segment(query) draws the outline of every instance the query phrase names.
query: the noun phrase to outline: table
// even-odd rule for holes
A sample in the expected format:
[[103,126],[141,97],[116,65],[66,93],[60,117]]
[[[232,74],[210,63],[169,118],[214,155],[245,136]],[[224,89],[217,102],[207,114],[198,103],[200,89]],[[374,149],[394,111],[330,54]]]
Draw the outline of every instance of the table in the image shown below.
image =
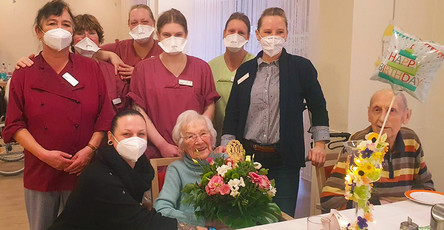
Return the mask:
[[[399,229],[401,221],[407,221],[407,216],[411,217],[414,223],[421,227],[430,225],[431,208],[432,206],[418,203],[409,200],[403,201],[382,205],[374,206],[373,214],[375,222],[373,223],[369,223],[369,230]],[[307,218],[300,218],[298,219],[275,223],[273,224],[263,225],[247,228],[244,230],[267,230],[271,229],[286,230],[307,230]],[[344,216],[352,220],[354,217],[355,209],[345,210],[339,212]]]

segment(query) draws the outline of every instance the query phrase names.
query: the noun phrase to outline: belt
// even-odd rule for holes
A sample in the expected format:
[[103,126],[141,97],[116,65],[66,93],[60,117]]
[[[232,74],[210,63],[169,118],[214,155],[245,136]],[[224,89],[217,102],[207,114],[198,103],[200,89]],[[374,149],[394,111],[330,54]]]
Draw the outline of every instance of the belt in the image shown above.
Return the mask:
[[256,151],[262,152],[265,153],[276,153],[279,149],[279,143],[275,144],[271,144],[267,145],[260,144],[249,140],[245,140],[245,143],[255,150]]

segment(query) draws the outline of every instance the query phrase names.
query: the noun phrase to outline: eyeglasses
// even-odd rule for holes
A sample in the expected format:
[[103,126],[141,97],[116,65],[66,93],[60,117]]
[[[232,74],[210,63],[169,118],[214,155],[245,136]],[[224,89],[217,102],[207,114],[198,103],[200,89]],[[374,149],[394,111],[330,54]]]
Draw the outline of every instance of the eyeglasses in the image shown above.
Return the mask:
[[196,141],[198,136],[202,139],[205,138],[209,137],[210,136],[210,132],[206,130],[204,131],[202,131],[198,134],[190,133],[186,133],[184,137],[183,135],[182,138],[183,138],[187,141]]

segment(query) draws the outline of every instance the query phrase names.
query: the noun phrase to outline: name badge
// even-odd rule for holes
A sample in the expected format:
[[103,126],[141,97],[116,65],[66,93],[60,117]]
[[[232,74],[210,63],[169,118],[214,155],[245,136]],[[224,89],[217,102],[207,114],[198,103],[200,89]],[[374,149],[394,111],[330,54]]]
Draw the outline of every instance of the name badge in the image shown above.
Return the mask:
[[179,85],[183,85],[192,87],[193,86],[193,82],[188,80],[179,79]]
[[235,76],[232,76],[230,81],[233,82],[234,82],[234,80]]
[[247,73],[237,81],[238,86],[240,84],[248,78],[249,78],[249,73]]
[[117,105],[121,103],[121,99],[120,98],[116,98],[112,100],[112,103],[115,105]]
[[67,72],[61,76],[69,83],[73,86],[75,86],[79,83],[78,80],[75,79],[72,75]]

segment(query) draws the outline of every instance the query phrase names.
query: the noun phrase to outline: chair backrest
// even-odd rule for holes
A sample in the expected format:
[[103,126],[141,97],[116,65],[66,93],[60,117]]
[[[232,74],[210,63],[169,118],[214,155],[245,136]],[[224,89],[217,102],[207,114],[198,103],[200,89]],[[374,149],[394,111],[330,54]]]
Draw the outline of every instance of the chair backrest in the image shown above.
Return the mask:
[[172,162],[182,158],[180,157],[174,157],[170,158],[156,158],[150,159],[150,162],[153,168],[155,173],[154,178],[152,182],[152,189],[151,187],[152,193],[152,200],[154,201],[159,195],[161,189],[162,189],[164,178],[165,180],[165,171],[163,171],[159,173],[158,167],[167,166]]
[[[311,215],[322,213],[323,211],[320,204],[320,196],[322,192],[322,190],[326,183],[327,178],[329,177],[332,170],[335,164],[340,156],[340,153],[342,149],[336,149],[333,151],[331,150],[326,152],[326,159],[325,163],[323,167],[314,167],[313,165],[313,169],[315,172],[317,186],[314,187],[312,185],[312,189],[317,188],[315,192],[312,190],[312,199],[314,199],[314,203],[313,204],[315,209]],[[313,179],[311,183],[314,183]]]
[[323,167],[315,167],[316,169],[316,174],[319,194],[321,194],[322,190],[326,183],[327,178],[329,177],[332,170],[340,155],[338,150],[338,152],[331,152],[326,154],[326,159],[325,163]]

